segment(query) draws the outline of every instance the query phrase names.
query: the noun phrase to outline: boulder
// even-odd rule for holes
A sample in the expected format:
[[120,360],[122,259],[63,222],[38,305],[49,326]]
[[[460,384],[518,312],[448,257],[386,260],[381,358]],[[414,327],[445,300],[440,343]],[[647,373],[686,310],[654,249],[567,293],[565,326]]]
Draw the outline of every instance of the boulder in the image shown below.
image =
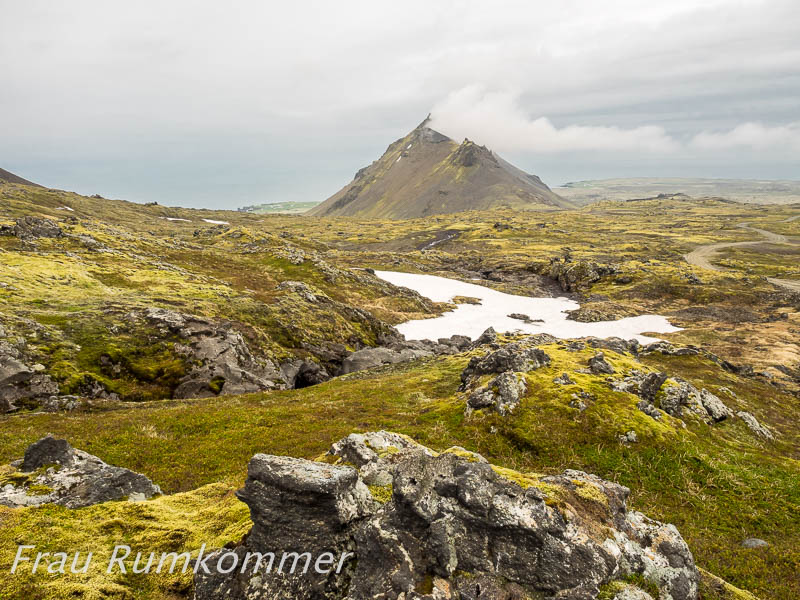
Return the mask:
[[442,345],[446,345],[455,346],[459,351],[463,351],[469,348],[473,341],[468,336],[460,335],[454,335],[449,338],[439,338],[438,343]]
[[580,260],[575,261],[568,257],[552,259],[546,273],[550,277],[557,281],[563,292],[578,292],[586,289],[605,276],[617,273],[618,269],[612,265],[602,265],[592,261]]
[[[324,552],[330,552],[338,559],[355,548],[355,529],[377,509],[377,504],[354,468],[292,458],[258,454],[250,460],[245,487],[237,493],[238,498],[249,506],[253,525],[244,543],[228,551],[237,557],[237,563],[243,564],[249,552],[286,552],[309,552],[315,559]],[[277,572],[279,565],[268,572],[265,568],[256,573],[241,568],[227,574],[214,567],[224,551],[220,550],[209,558],[210,573],[200,569],[195,576],[195,600],[242,599],[283,600],[329,598],[345,598],[355,566],[352,552],[343,573],[321,574],[314,570],[293,575]]]
[[532,345],[528,342],[515,342],[501,347],[483,356],[471,358],[467,366],[461,373],[462,389],[465,389],[470,379],[477,376],[503,373],[508,371],[519,372],[527,372],[550,364],[551,359],[544,351]]
[[599,352],[589,359],[588,363],[590,371],[594,374],[611,374],[615,373],[615,369],[611,364],[607,362],[603,353]]
[[527,385],[524,374],[507,371],[490,380],[487,385],[474,390],[470,395],[467,402],[468,412],[475,409],[492,408],[502,416],[506,416],[515,410],[527,389]]
[[[628,489],[580,471],[567,471],[561,476],[541,478],[498,469],[458,447],[438,454],[394,433],[379,432],[344,439],[324,458],[328,461],[355,459],[355,467],[258,454],[249,462],[247,482],[237,496],[250,507],[253,528],[239,543],[216,552],[195,575],[196,600],[278,600],[387,598],[431,600],[506,599],[532,597],[590,600],[597,597],[601,587],[633,575],[658,588],[660,600],[698,600],[699,574],[689,549],[674,526],[660,523],[627,508]],[[273,552],[276,564],[285,552],[309,552],[314,559],[321,550],[343,556],[340,569],[290,574],[262,564],[259,570],[218,568],[217,558],[226,553],[243,561],[249,554]],[[361,473],[380,460],[391,467],[390,493],[373,499]],[[385,450],[371,448],[374,441]]]
[[617,391],[622,391],[634,394],[638,396],[645,401],[652,404],[668,377],[665,373],[651,372],[647,372],[639,370],[632,370],[629,375],[625,377],[621,380],[613,381],[611,386]]
[[612,321],[620,319],[621,317],[618,313],[606,310],[585,308],[583,307],[578,309],[567,311],[567,319],[579,322],[589,323],[607,321]]
[[498,338],[496,332],[493,327],[489,327],[472,343],[472,347],[476,348],[484,345],[495,344]]
[[660,420],[662,415],[661,411],[657,408],[651,403],[645,400],[640,400],[637,404],[637,408],[641,411],[656,420]]
[[714,422],[719,422],[724,420],[733,415],[726,405],[716,396],[704,388],[700,391],[699,398],[700,402]]
[[35,506],[52,503],[71,508],[78,508],[113,500],[149,498],[161,493],[160,488],[143,475],[123,468],[109,465],[97,457],[72,447],[66,440],[58,439],[48,435],[27,448],[19,472],[28,476],[20,477],[0,489],[0,504],[11,507]]
[[385,347],[377,347],[373,348],[365,348],[351,354],[345,358],[338,374],[341,375],[376,367],[387,364],[394,364],[418,359],[424,357],[433,355],[432,351],[407,348],[396,350]]
[[320,384],[327,381],[331,378],[326,369],[317,363],[310,361],[303,361],[299,367],[294,379],[292,383],[292,387],[298,389]]
[[757,436],[767,440],[774,440],[774,436],[770,430],[759,422],[751,413],[744,411],[736,412],[736,416],[743,420],[750,430]]
[[41,401],[40,409],[45,412],[70,412],[78,408],[81,404],[78,396],[70,395],[64,396],[51,396]]
[[20,470],[24,472],[30,472],[42,467],[57,464],[63,467],[70,466],[75,461],[75,454],[74,450],[65,439],[57,439],[49,435],[32,444],[26,449]]
[[667,380],[661,389],[657,398],[659,407],[665,412],[676,418],[680,418],[683,413],[683,409],[686,408],[697,415],[703,417],[707,417],[707,412],[700,401],[700,392],[692,384],[678,377],[674,377]]
[[42,372],[41,365],[29,366],[21,351],[17,348],[5,342],[0,342],[0,413],[15,411],[21,402],[36,403],[59,393],[59,386],[50,376]]
[[640,345],[637,339],[624,340],[618,337],[600,338],[588,337],[586,342],[590,347],[604,349],[613,351],[619,354],[629,353],[635,355],[639,353],[640,349]]
[[691,355],[696,355],[700,353],[699,349],[693,346],[675,346],[669,342],[663,341],[653,342],[643,347],[639,352],[642,355],[647,355],[657,352],[666,355],[674,356]]
[[560,376],[553,379],[553,383],[560,385],[575,385],[576,382],[570,378],[569,374],[565,372]]

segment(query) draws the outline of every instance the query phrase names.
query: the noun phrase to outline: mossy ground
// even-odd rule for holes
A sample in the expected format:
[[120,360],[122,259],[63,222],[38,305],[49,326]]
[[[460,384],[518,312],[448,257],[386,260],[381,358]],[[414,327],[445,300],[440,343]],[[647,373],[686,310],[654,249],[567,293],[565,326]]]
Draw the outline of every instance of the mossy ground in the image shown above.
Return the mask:
[[[65,415],[27,414],[0,417],[0,463],[20,457],[28,444],[50,432],[109,462],[145,473],[172,495],[140,505],[117,503],[73,511],[55,508],[0,511],[0,562],[20,540],[52,547],[92,542],[107,548],[118,538],[170,544],[174,530],[185,547],[235,540],[249,527],[245,507],[228,492],[243,482],[247,462],[256,451],[312,458],[352,431],[387,429],[405,433],[437,450],[459,445],[518,473],[555,473],[569,467],[585,470],[630,486],[633,507],[678,526],[702,567],[761,597],[787,600],[800,597],[800,432],[796,424],[796,397],[772,381],[792,386],[791,377],[775,367],[794,369],[800,361],[798,300],[760,277],[793,269],[795,256],[770,254],[768,265],[747,254],[737,254],[730,272],[714,273],[686,265],[683,255],[702,243],[751,240],[756,236],[736,226],[741,221],[789,236],[800,236],[800,221],[785,222],[797,209],[675,199],[599,203],[577,211],[538,213],[503,211],[467,213],[406,221],[364,221],[179,209],[86,198],[71,193],[0,184],[0,224],[29,213],[56,219],[72,237],[25,244],[13,237],[0,237],[0,322],[11,338],[25,337],[29,351],[69,391],[79,391],[88,376],[135,403],[108,403],[103,412],[77,412]],[[667,338],[700,345],[735,363],[751,363],[776,379],[737,377],[702,357],[646,356],[643,366],[684,378],[719,395],[732,409],[749,411],[778,434],[776,442],[762,443],[737,418],[714,426],[687,417],[687,426],[666,416],[658,423],[637,410],[634,396],[612,391],[600,378],[580,373],[590,353],[549,346],[553,364],[528,375],[528,392],[518,412],[509,418],[479,412],[466,419],[463,397],[456,392],[468,355],[436,359],[358,373],[303,390],[189,401],[169,401],[171,389],[187,367],[169,348],[174,339],[157,339],[125,321],[128,312],[155,305],[233,322],[256,352],[279,359],[303,354],[309,347],[334,342],[350,347],[376,342],[378,330],[352,310],[361,307],[389,324],[433,314],[443,309],[349,267],[431,272],[467,279],[482,271],[502,274],[489,284],[509,292],[530,294],[542,268],[563,255],[617,265],[629,284],[607,277],[580,292],[581,305],[626,314],[661,313],[685,329]],[[73,582],[76,597],[177,598],[189,593],[186,580],[108,580],[98,577]],[[67,598],[67,580],[0,578],[0,597]],[[723,600],[745,597],[706,577],[703,597]],[[325,301],[311,302],[280,283],[301,280]],[[595,396],[583,413],[568,404],[577,387]],[[770,541],[767,549],[741,549],[740,540],[753,536]],[[606,353],[620,373],[635,366],[630,357]],[[429,251],[417,251],[444,231],[459,233]],[[102,354],[124,366],[120,374],[103,370]],[[577,385],[558,386],[551,379],[567,371]],[[618,434],[636,431],[638,443],[620,444]],[[226,227],[207,224],[205,218],[230,222]],[[120,531],[100,525],[117,519]]]
[[[170,599],[187,597],[191,589],[191,567],[184,573],[180,573],[184,561],[169,575],[171,558],[166,561],[161,573],[155,573],[162,553],[191,552],[194,558],[203,543],[212,549],[241,538],[251,526],[247,507],[236,499],[231,488],[223,484],[211,484],[190,492],[161,497],[143,503],[113,502],[80,509],[68,509],[53,505],[15,510],[0,507],[0,562],[5,572],[0,588],[0,596],[11,599],[80,598],[87,600],[113,599],[130,600],[147,598]],[[47,558],[39,567],[36,574],[31,573],[33,560],[38,552],[68,552],[65,574],[47,573]],[[129,573],[123,574],[116,570],[110,575],[105,572],[116,545],[127,545],[133,550],[125,563]],[[17,573],[9,574],[18,546],[23,544],[36,546],[25,551],[32,560],[21,564]],[[151,551],[156,553],[150,573],[134,575],[130,570],[137,552],[143,555],[139,567],[146,565]],[[80,569],[85,563],[89,552],[94,552],[86,573],[73,573],[69,570],[76,552],[80,552],[76,566]]]
[[[242,484],[248,459],[257,452],[312,457],[322,454],[332,442],[354,431],[387,429],[405,433],[434,448],[444,449],[457,445],[482,454],[493,462],[523,473],[556,473],[565,468],[582,469],[631,487],[633,506],[653,517],[675,523],[686,538],[700,566],[765,598],[790,599],[800,593],[794,575],[800,565],[800,465],[785,455],[791,445],[786,438],[776,444],[762,445],[738,420],[712,426],[688,419],[686,428],[666,416],[659,424],[636,409],[636,398],[625,393],[603,394],[582,413],[570,408],[563,387],[548,382],[565,371],[577,379],[589,353],[574,353],[547,346],[554,364],[530,373],[531,390],[516,414],[507,418],[491,415],[464,416],[464,399],[456,391],[468,356],[449,357],[353,375],[301,390],[210,400],[149,402],[100,414],[21,415],[0,421],[0,461],[10,461],[45,430],[67,438],[77,447],[101,456],[104,460],[149,474],[169,494],[221,481],[229,487]],[[703,372],[705,386],[714,390],[723,385],[732,390],[758,414],[770,408],[772,396],[766,385],[739,378],[698,357],[658,357],[647,358],[651,365],[698,383],[697,372]],[[758,550],[740,548],[741,539],[752,536],[769,539],[771,547]],[[637,431],[639,443],[622,445],[615,436],[630,429]],[[607,357],[621,372],[633,359],[607,351]],[[602,380],[588,376],[578,384],[602,392]],[[23,521],[38,518],[36,511],[7,511]],[[60,540],[61,524],[47,534]],[[513,475],[537,482],[538,476]],[[708,592],[706,598],[725,598]],[[28,539],[42,539],[35,532]]]

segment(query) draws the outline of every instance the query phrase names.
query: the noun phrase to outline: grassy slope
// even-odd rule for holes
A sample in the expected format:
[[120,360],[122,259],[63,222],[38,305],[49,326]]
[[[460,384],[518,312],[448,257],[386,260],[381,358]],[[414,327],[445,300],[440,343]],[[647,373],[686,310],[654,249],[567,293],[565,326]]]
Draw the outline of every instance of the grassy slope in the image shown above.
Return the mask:
[[[738,420],[712,427],[689,420],[688,430],[669,417],[659,424],[635,409],[636,399],[628,394],[612,393],[600,379],[575,372],[584,365],[591,351],[572,353],[554,346],[546,348],[554,364],[529,375],[530,391],[519,413],[511,418],[480,414],[465,419],[462,399],[455,393],[468,356],[451,357],[344,378],[303,390],[225,399],[154,403],[100,414],[34,415],[7,418],[0,423],[0,462],[19,456],[27,445],[46,431],[69,438],[72,443],[111,462],[145,472],[168,492],[190,490],[220,480],[229,486],[241,484],[248,459],[256,452],[314,457],[343,435],[355,430],[390,429],[406,433],[437,449],[460,445],[482,453],[496,463],[523,471],[556,472],[567,467],[587,470],[632,487],[632,505],[654,517],[675,523],[689,542],[700,566],[765,598],[790,599],[800,594],[795,574],[800,564],[800,464],[783,456],[796,444],[789,427],[781,428],[781,442],[764,446]],[[740,402],[762,418],[772,410],[770,390],[766,386],[734,376],[698,358],[649,357],[650,365],[685,377],[718,392],[722,385],[734,390],[740,401],[726,400],[733,407]],[[5,533],[3,562],[7,561],[11,538],[33,543],[72,538],[61,527],[45,532],[37,528],[38,511],[3,511],[0,517],[17,524]],[[553,377],[566,371],[586,390],[596,393],[599,399],[582,414],[568,407],[570,390],[551,383]],[[738,545],[747,536],[763,537],[772,543],[767,550],[745,550]],[[619,443],[615,436],[633,428],[641,441],[628,447]],[[635,365],[630,357],[607,354],[620,371]],[[190,528],[195,541],[203,534]],[[20,536],[28,522],[31,533]],[[100,535],[110,545],[114,536]],[[86,510],[86,519],[94,518],[93,510]],[[709,593],[708,598],[726,597]]]
[[[0,184],[0,223],[25,214],[80,218],[80,223],[63,225],[71,233],[91,235],[115,253],[98,252],[75,240],[39,240],[35,252],[21,247],[14,238],[0,238],[0,284],[0,315],[40,353],[37,358],[65,382],[86,371],[98,376],[97,357],[114,343],[146,373],[165,368],[155,383],[137,379],[139,399],[163,399],[172,359],[141,345],[142,333],[112,334],[122,312],[153,304],[232,320],[252,335],[251,344],[279,357],[306,343],[371,335],[336,307],[311,305],[277,285],[284,280],[303,280],[338,303],[364,307],[392,324],[434,309],[337,268],[345,266],[440,272],[457,277],[482,269],[528,276],[567,251],[575,258],[616,263],[633,281],[621,286],[606,278],[583,296],[582,304],[626,314],[661,312],[687,328],[669,338],[705,345],[723,357],[764,367],[797,363],[797,302],[744,270],[717,275],[688,267],[680,257],[700,243],[752,239],[735,224],[742,221],[789,235],[800,235],[800,221],[782,222],[797,211],[738,206],[710,200],[692,202],[669,200],[601,204],[569,213],[470,213],[399,222],[323,219],[167,208],[85,198],[64,192]],[[549,383],[555,373],[575,369],[578,356],[553,350],[555,365],[532,376],[530,395],[518,416],[506,421],[494,416],[463,417],[463,400],[454,395],[465,356],[344,378],[306,390],[212,400],[147,402],[102,413],[0,417],[0,463],[20,456],[27,444],[50,432],[68,437],[73,444],[109,461],[147,473],[168,492],[189,491],[221,480],[225,489],[241,484],[247,460],[257,451],[313,457],[350,431],[386,428],[405,432],[438,449],[458,444],[481,452],[499,464],[518,469],[552,472],[568,467],[584,469],[631,486],[634,506],[679,526],[703,567],[767,598],[789,599],[800,595],[796,576],[800,543],[796,399],[759,379],[740,379],[698,359],[649,357],[645,362],[713,390],[725,385],[736,392],[742,405],[781,434],[778,443],[763,446],[737,421],[712,428],[692,423],[687,431],[655,424],[636,410],[631,396],[610,393],[601,382],[583,381],[597,392],[599,401],[582,415],[567,407],[566,391]],[[89,527],[89,538],[113,544],[116,534],[97,528],[107,509],[124,521],[135,520],[124,504],[76,511],[72,523],[58,509],[45,519],[36,511],[0,511],[4,549],[27,529],[37,542],[70,542],[77,526]],[[241,512],[234,509],[215,520],[221,540],[241,526]],[[461,234],[424,254],[413,250],[445,230]],[[177,528],[189,528],[193,541],[208,535],[188,509]],[[755,551],[739,548],[741,538],[752,535],[770,540],[770,549]],[[142,597],[175,597],[182,589],[163,582]],[[287,243],[314,257],[295,265],[284,256]],[[618,444],[616,436],[633,427],[641,441],[629,447]],[[531,290],[512,279],[496,286],[523,294]],[[141,530],[146,534],[171,520],[167,511]],[[35,334],[22,319],[32,319],[47,328]],[[231,226],[217,228],[201,219],[228,220]],[[788,321],[768,321],[779,312],[790,312]],[[58,595],[36,586],[23,593]],[[689,273],[701,277],[701,286],[688,282]],[[199,491],[199,505],[214,504]],[[708,598],[725,598],[724,592],[708,592]]]

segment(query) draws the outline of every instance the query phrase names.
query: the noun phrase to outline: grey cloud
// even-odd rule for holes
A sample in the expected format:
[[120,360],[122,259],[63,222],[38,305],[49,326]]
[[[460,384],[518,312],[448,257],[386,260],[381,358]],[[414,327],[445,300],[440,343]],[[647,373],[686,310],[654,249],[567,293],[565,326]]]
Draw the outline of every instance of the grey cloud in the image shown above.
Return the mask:
[[[432,107],[444,123],[443,108],[465,88],[507,95],[516,117],[484,126],[495,145],[553,183],[574,173],[590,176],[679,175],[704,167],[709,175],[736,176],[740,173],[796,178],[797,146],[785,142],[800,119],[800,42],[796,33],[800,5],[790,0],[675,0],[669,3],[575,0],[559,3],[521,1],[442,3],[421,2],[239,2],[234,5],[202,1],[116,3],[94,0],[62,4],[36,0],[4,3],[0,34],[0,54],[4,67],[0,88],[0,160],[3,167],[53,186],[134,199],[229,207],[269,200],[321,199],[348,181],[356,169],[376,157],[388,143],[417,124]],[[451,134],[459,138],[478,126],[464,115],[449,114]],[[551,157],[520,142],[519,125],[558,155]],[[729,151],[735,141],[742,155]]]

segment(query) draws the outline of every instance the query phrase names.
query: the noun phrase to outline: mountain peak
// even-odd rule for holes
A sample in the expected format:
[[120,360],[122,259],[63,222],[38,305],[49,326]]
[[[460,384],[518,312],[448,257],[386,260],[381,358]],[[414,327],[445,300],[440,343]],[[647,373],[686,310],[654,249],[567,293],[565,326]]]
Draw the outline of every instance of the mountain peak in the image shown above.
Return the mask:
[[374,218],[415,218],[429,215],[499,208],[572,208],[571,204],[553,192],[537,177],[524,172],[505,161],[486,147],[465,138],[460,144],[430,127],[431,118],[429,114],[420,124],[405,136],[393,142],[379,159],[358,171],[353,181],[306,214],[318,216],[334,216],[341,215]]

